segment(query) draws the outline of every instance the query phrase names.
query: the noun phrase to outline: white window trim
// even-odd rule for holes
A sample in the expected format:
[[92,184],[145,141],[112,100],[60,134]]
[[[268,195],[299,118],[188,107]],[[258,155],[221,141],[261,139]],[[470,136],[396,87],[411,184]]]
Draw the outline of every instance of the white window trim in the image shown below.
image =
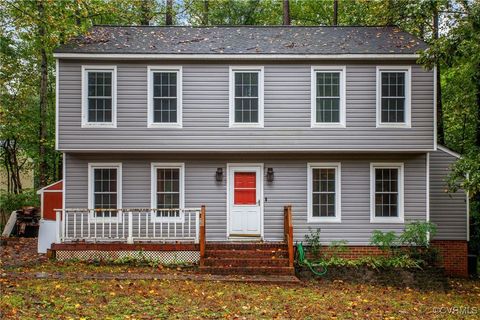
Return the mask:
[[[122,214],[122,163],[88,163],[88,198],[89,218],[89,222],[95,221],[100,222],[113,222],[117,223],[123,221]],[[95,216],[92,210],[94,209],[94,169],[117,169],[117,209],[120,209],[117,213],[117,217],[110,218],[100,217],[95,217]]]
[[[229,69],[229,127],[240,128],[264,128],[264,66],[230,66]],[[259,76],[258,83],[258,123],[239,123],[235,122],[235,105],[234,101],[235,95],[235,80],[234,75],[236,71],[243,72],[258,72]]]
[[[404,163],[398,162],[399,163],[380,162],[378,163],[370,163],[370,223],[404,223]],[[398,169],[398,217],[375,217],[375,168],[385,168]]]
[[[117,128],[117,65],[82,65],[81,79],[82,95],[82,119],[81,128]],[[88,72],[112,72],[112,122],[88,122]]]
[[[411,66],[377,66],[376,69],[376,128],[411,128]],[[381,122],[381,73],[390,71],[395,72],[400,72],[402,71],[406,73],[405,80],[405,122],[400,123],[387,123]]]
[[[307,213],[308,211],[307,219],[307,223],[341,223],[341,162],[326,162],[324,163],[307,163]],[[313,189],[313,174],[312,176],[313,169],[335,169],[335,180],[336,178],[335,186],[336,190],[335,195],[335,217],[314,217],[313,214],[312,205],[313,199],[312,195]]]
[[[147,66],[147,82],[148,100],[147,105],[148,115],[148,119],[147,128],[182,128],[183,124],[182,116],[183,104],[182,93],[183,95],[183,86],[182,88],[183,80],[182,75],[183,73],[182,66],[169,66],[160,65],[158,66]],[[153,72],[177,72],[177,122],[167,123],[154,122],[154,117],[153,90]]]
[[[312,66],[311,69],[311,128],[346,128],[346,66]],[[335,72],[333,71],[339,72],[340,76],[340,107],[339,122],[333,122],[329,123],[316,121],[316,83],[317,85],[316,76],[316,72]]]
[[[180,190],[179,199],[180,209],[185,209],[185,163],[161,163],[155,162],[151,164],[151,209],[155,209],[157,206],[157,169],[162,169],[175,168],[180,170],[179,175],[179,186]],[[180,215],[178,218],[172,217],[159,217],[156,215],[156,211],[152,210],[151,213],[151,221],[160,222],[183,222],[185,218],[181,210]]]

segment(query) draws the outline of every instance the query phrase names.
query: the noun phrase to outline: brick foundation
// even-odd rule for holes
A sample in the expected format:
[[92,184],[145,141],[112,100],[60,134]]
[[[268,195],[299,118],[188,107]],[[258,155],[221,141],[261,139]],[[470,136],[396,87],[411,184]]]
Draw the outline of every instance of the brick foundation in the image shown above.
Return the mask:
[[[433,246],[439,249],[440,253],[440,266],[444,267],[447,275],[449,276],[468,277],[468,265],[467,242],[459,240],[435,240],[431,242]],[[347,250],[344,252],[336,253],[336,256],[347,259],[354,259],[367,256],[383,256],[388,255],[388,252],[384,252],[377,247],[371,246],[347,246]],[[330,248],[322,245],[321,252],[323,254],[329,254]]]
[[376,247],[370,246],[347,246],[345,252],[334,252],[330,247],[326,246],[322,246],[320,250],[321,254],[324,255],[329,256],[333,254],[340,258],[349,259],[353,259],[370,256],[384,256],[388,255],[388,252],[385,252],[380,249]]
[[439,249],[442,261],[441,262],[446,271],[447,275],[462,277],[468,277],[468,248],[467,241],[459,240],[433,240],[432,243],[433,246]]

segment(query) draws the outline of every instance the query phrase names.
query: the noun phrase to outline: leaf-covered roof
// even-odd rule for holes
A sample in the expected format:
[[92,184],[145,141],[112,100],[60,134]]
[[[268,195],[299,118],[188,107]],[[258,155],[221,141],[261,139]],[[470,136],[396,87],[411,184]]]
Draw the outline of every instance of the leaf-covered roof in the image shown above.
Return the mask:
[[152,54],[333,54],[411,54],[426,48],[426,44],[418,38],[395,27],[311,27],[289,26],[217,26],[213,27],[153,26],[94,26],[86,34],[73,39],[56,50],[57,53]]

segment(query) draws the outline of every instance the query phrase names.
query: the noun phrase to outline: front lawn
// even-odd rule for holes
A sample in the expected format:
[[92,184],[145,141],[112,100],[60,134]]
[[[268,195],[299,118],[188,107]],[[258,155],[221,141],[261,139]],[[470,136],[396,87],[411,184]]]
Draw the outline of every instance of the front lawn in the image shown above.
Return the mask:
[[[353,281],[325,280],[311,281],[298,284],[269,284],[209,281],[200,281],[195,270],[190,270],[152,266],[112,265],[75,262],[65,262],[49,261],[36,253],[35,239],[20,239],[1,247],[0,278],[0,319],[186,319],[325,319],[439,319],[480,318],[480,281],[449,279],[447,285],[436,287],[432,290],[374,284],[357,283]],[[159,275],[159,280],[129,280],[129,275]],[[119,280],[89,280],[89,275],[109,274]],[[59,275],[65,279],[35,279],[37,273]],[[166,276],[178,274],[180,280],[160,280]]]
[[244,318],[251,319],[264,318],[268,319],[275,318],[313,319],[326,318],[350,319],[363,318],[412,319],[459,318],[458,314],[448,314],[449,308],[462,307],[477,311],[471,317],[478,317],[480,304],[480,283],[466,280],[452,281],[452,290],[448,292],[440,291],[423,292],[418,290],[346,283],[339,281],[314,281],[299,285],[287,286],[208,281],[203,282],[158,280],[105,280],[99,281],[83,280],[10,280],[2,279],[2,298],[0,302],[0,309],[3,313],[2,319],[29,319],[44,318],[67,319],[103,319],[198,318]]

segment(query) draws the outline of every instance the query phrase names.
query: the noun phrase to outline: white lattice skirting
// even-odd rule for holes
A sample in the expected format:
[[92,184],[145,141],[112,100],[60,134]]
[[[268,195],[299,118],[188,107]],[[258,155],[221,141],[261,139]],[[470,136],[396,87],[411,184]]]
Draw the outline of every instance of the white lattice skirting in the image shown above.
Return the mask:
[[162,264],[198,263],[200,259],[200,251],[106,251],[94,250],[74,251],[56,250],[56,259],[59,261],[73,260],[73,259],[82,261],[95,260],[113,261],[115,260],[130,259],[152,261],[158,262]]

